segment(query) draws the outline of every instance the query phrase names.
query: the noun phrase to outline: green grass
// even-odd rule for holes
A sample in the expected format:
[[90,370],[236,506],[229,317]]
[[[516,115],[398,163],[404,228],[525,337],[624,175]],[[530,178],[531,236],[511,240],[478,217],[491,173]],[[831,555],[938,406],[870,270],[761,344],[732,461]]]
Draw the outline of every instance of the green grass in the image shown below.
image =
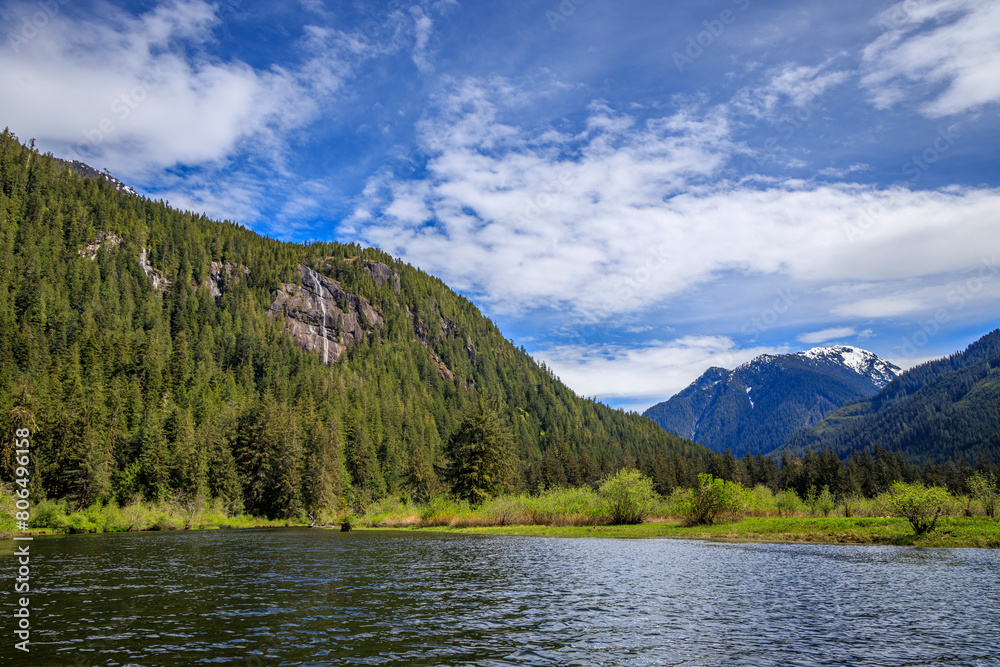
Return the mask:
[[936,532],[917,538],[906,519],[891,518],[799,517],[751,517],[736,521],[705,526],[685,527],[673,521],[649,522],[632,526],[548,526],[540,525],[457,528],[425,528],[417,530],[444,530],[455,533],[576,538],[585,537],[640,538],[672,538],[729,541],[891,545],[957,548],[961,547],[1000,548],[1000,520],[982,517],[941,519]]

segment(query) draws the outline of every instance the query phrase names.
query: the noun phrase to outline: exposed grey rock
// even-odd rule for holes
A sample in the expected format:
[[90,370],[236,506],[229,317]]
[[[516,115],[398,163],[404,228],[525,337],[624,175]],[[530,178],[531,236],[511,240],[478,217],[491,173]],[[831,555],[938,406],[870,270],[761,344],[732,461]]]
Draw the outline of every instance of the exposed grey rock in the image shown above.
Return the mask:
[[218,303],[224,293],[243,277],[250,274],[250,268],[239,264],[233,264],[229,262],[223,263],[216,261],[212,261],[209,265],[209,273],[207,281],[207,285],[216,303]]
[[123,239],[112,232],[100,231],[92,242],[78,250],[78,254],[91,260],[95,260],[101,247],[106,245],[118,248],[124,243]]
[[398,274],[385,264],[365,261],[363,264],[364,269],[380,287],[387,282],[392,281],[395,293],[399,294],[401,290],[401,280]]
[[382,319],[367,299],[345,291],[337,281],[322,275],[303,265],[298,265],[301,284],[282,284],[276,292],[267,312],[269,317],[283,317],[288,334],[307,352],[317,350],[326,364],[335,363],[347,347],[360,341],[382,323]]
[[157,269],[149,262],[147,250],[144,248],[140,250],[139,261],[144,273],[151,282],[154,288],[159,290],[163,295],[169,290],[170,282],[163,273]]

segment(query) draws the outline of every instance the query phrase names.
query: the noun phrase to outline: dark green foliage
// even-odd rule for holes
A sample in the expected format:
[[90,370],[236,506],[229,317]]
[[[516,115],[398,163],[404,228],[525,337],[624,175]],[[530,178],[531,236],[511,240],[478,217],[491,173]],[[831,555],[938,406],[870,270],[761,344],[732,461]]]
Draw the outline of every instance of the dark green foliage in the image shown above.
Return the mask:
[[794,354],[765,357],[731,371],[716,367],[711,368],[687,388],[675,396],[648,409],[643,413],[669,432],[693,440],[719,452],[730,450],[736,456],[769,452],[778,448],[801,427],[815,423],[849,401],[878,393],[878,387],[872,380],[843,365],[819,361]]
[[800,430],[788,442],[785,447],[801,454],[806,448],[831,449],[841,458],[877,446],[902,453],[909,463],[942,463],[964,459],[1000,466],[1000,329],[985,336],[962,352],[915,367],[897,378],[871,399],[850,404],[833,413],[814,427]]
[[[563,482],[593,484],[626,461],[648,462],[667,456],[684,475],[703,466],[704,449],[663,432],[649,420],[577,397],[547,369],[513,346],[472,304],[437,280],[377,250],[336,243],[288,244],[259,236],[234,223],[220,222],[117,191],[103,178],[85,178],[66,163],[32,151],[6,131],[0,135],[0,427],[6,444],[0,460],[5,478],[11,479],[10,432],[19,425],[31,428],[36,449],[31,480],[35,497],[66,498],[74,508],[114,499],[123,505],[135,498],[195,500],[221,498],[231,511],[244,510],[277,518],[335,511],[344,495],[357,505],[391,495],[425,499],[444,490],[436,468],[445,462],[445,444],[483,393],[503,402],[516,465],[512,480],[518,490]],[[345,293],[367,299],[383,321],[367,324],[368,336],[328,367],[317,353],[305,353],[286,333],[283,322],[265,314],[281,284],[299,282],[300,263],[340,282]],[[207,285],[211,262],[250,269],[221,277],[222,293],[217,300]],[[379,284],[365,268],[366,263],[381,263],[400,278]],[[138,260],[143,251],[167,287],[156,289]],[[79,251],[110,232],[122,243],[105,242],[88,258]]]
[[447,443],[444,451],[447,461],[444,471],[446,481],[450,483],[454,495],[475,505],[514,487],[514,449],[513,436],[501,413],[501,408],[494,401],[481,397],[476,404],[461,421]]

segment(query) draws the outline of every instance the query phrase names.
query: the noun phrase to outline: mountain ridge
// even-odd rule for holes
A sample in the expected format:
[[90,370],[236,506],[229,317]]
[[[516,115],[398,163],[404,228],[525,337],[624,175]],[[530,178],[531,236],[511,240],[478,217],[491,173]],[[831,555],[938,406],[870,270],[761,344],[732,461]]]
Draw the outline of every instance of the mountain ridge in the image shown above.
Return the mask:
[[668,431],[702,444],[716,451],[731,450],[735,455],[763,453],[775,449],[799,427],[815,423],[850,400],[863,396],[873,395],[898,375],[901,369],[870,352],[853,346],[838,345],[829,347],[815,347],[808,351],[779,355],[761,355],[731,370],[713,367],[672,398],[651,407],[643,413]]
[[781,449],[801,454],[808,450],[830,449],[841,457],[879,447],[891,451],[901,451],[910,463],[935,463],[962,458],[1000,464],[1000,328],[985,335],[962,350],[943,358],[926,362],[900,375],[873,396],[849,403],[825,417],[823,421],[796,432]]
[[[9,269],[0,273],[0,430],[10,434],[17,424],[34,423],[33,495],[66,499],[79,506],[114,500],[123,505],[137,497],[184,502],[213,499],[233,509],[276,518],[338,507],[341,497],[362,504],[388,496],[422,498],[449,491],[439,471],[447,463],[444,445],[463,416],[483,395],[498,399],[506,423],[517,443],[515,491],[562,484],[594,483],[623,465],[640,465],[657,457],[681,461],[691,484],[708,451],[664,432],[647,419],[580,397],[506,337],[472,303],[435,278],[379,250],[341,243],[291,244],[266,238],[230,221],[219,222],[130,193],[96,170],[86,171],[28,148],[7,130],[0,135],[0,248]],[[12,459],[0,456],[0,468],[12,474]]]

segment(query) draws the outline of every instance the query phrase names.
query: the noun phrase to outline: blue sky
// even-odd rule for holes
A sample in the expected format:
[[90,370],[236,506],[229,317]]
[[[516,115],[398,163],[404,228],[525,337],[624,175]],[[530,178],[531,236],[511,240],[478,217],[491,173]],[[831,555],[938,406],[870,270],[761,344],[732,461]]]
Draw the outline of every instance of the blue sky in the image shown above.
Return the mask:
[[579,394],[638,411],[679,391],[712,364],[731,368],[757,355],[839,343],[861,346],[905,367],[959,349],[998,326],[1000,271],[1000,3],[984,0],[907,0],[903,2],[512,0],[508,2],[255,2],[251,0],[140,2],[41,1],[0,3],[0,123],[44,150],[106,168],[142,193],[286,240],[328,239],[377,246],[441,278],[476,302],[514,342],[548,364]]

